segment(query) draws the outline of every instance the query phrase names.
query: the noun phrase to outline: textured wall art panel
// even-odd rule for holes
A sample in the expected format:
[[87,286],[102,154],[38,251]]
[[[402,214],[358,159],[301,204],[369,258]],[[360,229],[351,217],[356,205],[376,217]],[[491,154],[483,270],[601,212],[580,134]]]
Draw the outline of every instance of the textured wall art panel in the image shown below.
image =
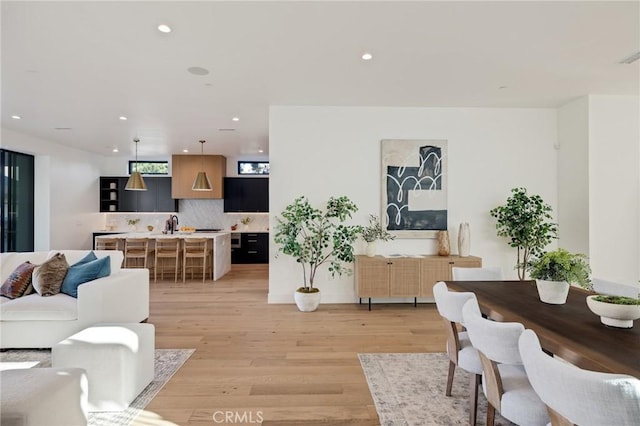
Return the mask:
[[435,238],[438,230],[447,230],[447,140],[381,140],[382,214],[388,231],[400,238]]

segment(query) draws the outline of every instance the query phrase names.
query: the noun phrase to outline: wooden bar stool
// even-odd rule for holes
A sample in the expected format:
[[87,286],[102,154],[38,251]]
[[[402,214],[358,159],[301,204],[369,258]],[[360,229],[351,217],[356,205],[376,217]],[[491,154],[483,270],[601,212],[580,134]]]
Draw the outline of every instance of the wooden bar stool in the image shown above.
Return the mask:
[[187,269],[191,269],[191,277],[193,280],[193,270],[201,265],[194,265],[192,261],[190,266],[188,259],[201,259],[202,263],[202,274],[203,282],[205,281],[207,266],[207,260],[209,257],[208,242],[209,240],[205,238],[185,238],[183,241],[183,282],[185,282],[186,278]]
[[100,239],[96,239],[95,246],[95,250],[118,250],[119,248],[119,239],[115,238],[98,238]]
[[[147,268],[147,259],[149,255],[149,238],[125,238],[124,268],[129,268],[131,267],[136,268],[140,267]],[[136,261],[135,262],[134,266],[130,266],[130,260]],[[142,260],[142,266],[140,266],[140,260]]]
[[[174,260],[172,268],[175,274],[175,281],[177,284],[178,273],[180,262],[180,238],[159,238],[155,240],[155,253],[154,276],[154,282],[157,282],[157,275],[158,269],[160,269],[161,275],[161,281],[163,278],[163,274],[167,266],[162,264],[165,260],[170,259]],[[161,260],[160,265],[159,264],[159,259]]]

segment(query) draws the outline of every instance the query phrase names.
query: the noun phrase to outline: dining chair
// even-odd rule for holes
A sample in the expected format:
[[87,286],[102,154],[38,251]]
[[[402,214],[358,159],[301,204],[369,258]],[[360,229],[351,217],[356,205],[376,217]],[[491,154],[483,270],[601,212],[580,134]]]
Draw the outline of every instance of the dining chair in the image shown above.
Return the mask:
[[478,351],[483,370],[482,383],[484,393],[488,401],[486,425],[493,426],[496,410],[505,418],[520,426],[542,426],[549,424],[549,418],[545,405],[538,396],[529,382],[522,361],[518,345],[518,340],[525,328],[522,324],[514,322],[502,322],[489,320],[482,317],[477,301],[473,299],[466,302],[462,309],[463,318],[471,343]]
[[[125,238],[124,266],[125,268],[138,267],[147,268],[147,259],[149,255],[149,238]],[[132,267],[130,261],[134,261],[134,265]]]
[[464,281],[499,281],[503,280],[502,271],[500,267],[471,267],[467,268],[463,267],[452,267],[452,276],[453,280]]
[[451,396],[452,385],[456,366],[468,372],[471,376],[469,402],[469,425],[475,425],[476,421],[478,393],[482,371],[482,367],[477,350],[471,344],[467,332],[458,330],[463,324],[462,311],[463,304],[470,300],[475,300],[475,295],[470,292],[450,292],[444,282],[438,282],[432,287],[437,309],[444,321],[447,335],[446,349],[449,360],[449,364],[445,396]]
[[[157,274],[160,269],[161,279],[164,279],[164,273],[165,269],[171,269],[174,273],[174,282],[177,282],[178,276],[178,272],[180,268],[180,250],[181,246],[179,238],[157,238],[155,241],[155,251],[154,274],[154,282],[157,282]],[[172,265],[168,268],[164,263],[169,259],[173,259]]]
[[95,250],[118,250],[119,244],[119,239],[115,238],[100,238],[95,240]]
[[193,273],[195,268],[200,268],[200,265],[194,264],[194,260],[201,259],[202,277],[203,282],[205,281],[207,268],[207,261],[210,255],[210,252],[208,246],[209,239],[205,238],[183,238],[183,250],[182,248],[183,255],[183,283],[186,279],[187,270],[191,269],[191,279],[193,279]]
[[532,386],[541,399],[546,404],[552,426],[567,426],[576,424],[582,426],[599,426],[604,425],[631,426],[640,424],[640,380],[629,375],[606,373],[585,370],[563,361],[554,358],[543,351],[536,333],[531,330],[525,330],[519,338],[519,348],[526,371]]

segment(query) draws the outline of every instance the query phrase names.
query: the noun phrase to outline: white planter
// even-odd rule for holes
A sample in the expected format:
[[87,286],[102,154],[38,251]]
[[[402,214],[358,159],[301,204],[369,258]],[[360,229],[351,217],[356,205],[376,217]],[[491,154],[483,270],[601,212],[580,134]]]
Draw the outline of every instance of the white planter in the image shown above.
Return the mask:
[[588,296],[586,300],[589,308],[595,314],[600,316],[601,322],[606,325],[619,328],[633,328],[633,321],[640,318],[640,305],[624,305],[602,302],[594,300],[594,296]]
[[376,250],[377,244],[376,246],[376,241],[371,241],[373,242],[367,242],[366,249],[366,256],[370,257],[374,257],[376,254]]
[[313,293],[306,293],[295,291],[294,294],[294,299],[299,310],[303,312],[310,312],[315,311],[318,307],[320,303],[321,299],[321,295],[320,291]]
[[541,302],[552,304],[565,304],[567,299],[570,285],[566,282],[562,281],[549,281],[536,279],[536,284]]

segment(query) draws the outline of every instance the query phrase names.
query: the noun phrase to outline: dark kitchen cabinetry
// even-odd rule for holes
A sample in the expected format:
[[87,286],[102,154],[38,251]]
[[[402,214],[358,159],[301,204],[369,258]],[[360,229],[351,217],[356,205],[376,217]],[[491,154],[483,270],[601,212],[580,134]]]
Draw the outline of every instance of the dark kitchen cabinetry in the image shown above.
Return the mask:
[[171,177],[149,177],[143,178],[147,187],[147,191],[130,191],[123,189],[125,188],[128,177],[100,177],[100,212],[178,212],[178,200],[171,199]]
[[269,212],[269,178],[243,178],[231,177],[224,179],[224,212]]
[[259,263],[268,263],[269,259],[269,233],[261,232],[253,233],[249,232],[240,234],[240,245],[232,247],[232,263],[236,264]]

